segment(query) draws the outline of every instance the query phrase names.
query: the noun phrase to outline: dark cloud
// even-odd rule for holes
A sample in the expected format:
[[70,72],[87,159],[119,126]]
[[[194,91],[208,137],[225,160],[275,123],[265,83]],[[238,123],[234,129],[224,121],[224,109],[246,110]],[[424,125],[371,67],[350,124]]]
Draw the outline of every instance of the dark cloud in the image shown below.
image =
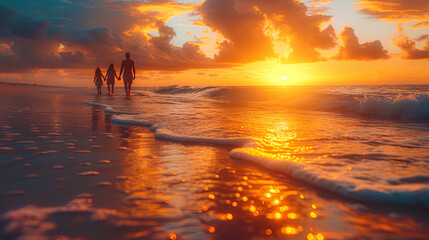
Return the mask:
[[399,34],[393,41],[396,46],[400,48],[403,52],[402,58],[407,59],[429,59],[429,42],[428,35],[423,35],[419,37],[419,41],[427,40],[426,41],[425,46],[421,49],[416,48],[416,42],[413,41],[409,39],[409,38],[403,30],[401,25],[399,25],[398,28]]
[[355,34],[353,29],[346,26],[343,31],[339,34],[339,38],[342,44],[337,55],[332,58],[339,60],[366,60],[364,61],[370,60],[385,59],[389,58],[388,51],[384,49],[380,41],[378,40],[361,44],[358,37]]
[[27,16],[18,16],[20,17],[13,18],[8,22],[7,23],[8,30],[13,34],[18,37],[28,39],[40,38],[44,36],[46,32],[49,28],[49,22],[46,20],[40,20]]
[[418,22],[412,26],[412,28],[427,27],[427,21],[429,18],[429,0],[360,0],[356,2],[359,4],[359,10],[364,13],[379,19],[390,22]]
[[227,39],[219,44],[220,53],[214,58],[219,61],[230,62],[248,62],[262,60],[272,57],[276,57],[273,47],[273,43],[267,31],[267,25],[276,31],[277,37],[279,40],[288,42],[292,49],[292,52],[287,59],[284,59],[285,62],[311,62],[323,60],[317,49],[328,49],[334,47],[336,38],[334,30],[330,25],[324,29],[321,28],[321,24],[329,22],[330,16],[319,14],[307,15],[308,9],[304,4],[298,1],[290,0],[207,0],[199,9],[203,18],[203,22],[214,30],[219,32]]
[[[78,1],[74,0],[62,1],[53,0],[35,1],[28,0],[14,1],[0,0],[0,72],[25,71],[36,68],[85,68],[119,61],[124,58],[124,52],[131,52],[138,68],[173,69],[182,69],[206,66],[212,61],[200,52],[199,46],[191,43],[186,43],[181,47],[174,46],[171,42],[175,35],[174,29],[168,26],[160,19],[164,19],[162,11],[140,10],[141,6],[151,6],[166,7],[180,11],[191,6],[176,3],[172,0],[156,1],[98,1],[86,0]],[[160,36],[147,35],[147,29],[157,29]]]

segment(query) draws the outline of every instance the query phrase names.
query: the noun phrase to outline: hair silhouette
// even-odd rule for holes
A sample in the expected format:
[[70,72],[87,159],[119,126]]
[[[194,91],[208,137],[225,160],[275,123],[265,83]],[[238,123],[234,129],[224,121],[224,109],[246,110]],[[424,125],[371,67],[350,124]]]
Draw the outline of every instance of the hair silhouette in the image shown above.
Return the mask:
[[113,63],[112,62],[109,66],[108,71],[113,70],[115,70],[115,64]]

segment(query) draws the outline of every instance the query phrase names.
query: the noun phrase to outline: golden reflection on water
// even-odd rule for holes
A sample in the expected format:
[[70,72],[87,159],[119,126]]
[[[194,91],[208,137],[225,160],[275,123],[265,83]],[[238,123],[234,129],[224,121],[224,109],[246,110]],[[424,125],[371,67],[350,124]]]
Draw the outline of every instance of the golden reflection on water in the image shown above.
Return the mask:
[[298,155],[301,153],[313,153],[313,146],[308,143],[303,143],[303,138],[298,137],[296,131],[292,130],[288,127],[286,122],[273,123],[274,126],[263,131],[260,136],[258,136],[259,141],[256,147],[249,148],[245,148],[244,151],[250,155],[257,156],[274,160],[285,161],[289,161],[300,162],[305,161],[304,157]]
[[[225,221],[229,220],[233,221],[236,214],[241,219],[247,219],[246,222],[254,222],[250,229],[253,234],[262,234],[267,236],[276,235],[292,235],[301,236],[301,239],[315,237],[312,239],[324,239],[323,234],[313,231],[313,227],[316,223],[317,215],[314,210],[316,204],[312,203],[306,204],[302,194],[297,191],[289,190],[287,186],[273,185],[266,185],[261,181],[254,182],[245,175],[242,181],[237,182],[238,186],[232,187],[231,191],[239,190],[243,194],[235,193],[227,200],[210,197],[213,193],[208,194],[210,199],[219,203],[224,203],[228,206],[221,208],[224,212],[217,212],[213,209],[208,209],[208,211],[199,211],[203,214],[218,215],[220,220]],[[253,185],[258,186],[257,188],[249,188],[251,180]],[[262,224],[265,228],[258,231]],[[233,211],[238,212],[233,216]],[[238,206],[238,210],[233,209]]]
[[[146,140],[153,137],[152,133],[135,133],[132,128],[121,128],[121,144],[124,149],[123,174],[125,180],[117,184],[117,188],[125,193],[124,201],[126,210],[134,217],[146,217],[173,219],[188,218],[190,214],[197,214],[205,233],[220,239],[236,232],[246,232],[249,239],[255,236],[295,236],[299,239],[321,239],[323,233],[314,231],[319,217],[315,211],[316,205],[305,198],[301,192],[274,181],[268,174],[260,172],[257,168],[233,168],[221,165],[215,162],[226,157],[218,155],[221,150],[215,148],[156,142]],[[278,160],[299,161],[303,159],[294,154],[300,151],[311,151],[312,147],[307,145],[300,145],[300,140],[297,135],[283,124],[279,124],[276,128],[270,129],[262,139],[263,143],[257,149],[247,149],[252,155],[263,156]],[[165,227],[167,237],[171,239],[181,239],[181,232]],[[227,158],[228,164],[232,161]]]

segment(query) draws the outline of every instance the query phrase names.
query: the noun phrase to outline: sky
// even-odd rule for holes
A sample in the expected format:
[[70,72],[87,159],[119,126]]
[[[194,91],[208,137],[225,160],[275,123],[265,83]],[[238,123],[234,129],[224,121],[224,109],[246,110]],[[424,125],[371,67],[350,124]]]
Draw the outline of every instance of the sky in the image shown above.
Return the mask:
[[136,64],[137,75],[134,86],[194,85],[302,85],[409,84],[429,84],[429,0],[423,0],[185,0],[22,0],[18,1],[0,0],[0,81],[68,86],[92,86],[94,70],[99,65],[104,73],[110,63],[114,63],[118,70],[126,52],[130,52]]

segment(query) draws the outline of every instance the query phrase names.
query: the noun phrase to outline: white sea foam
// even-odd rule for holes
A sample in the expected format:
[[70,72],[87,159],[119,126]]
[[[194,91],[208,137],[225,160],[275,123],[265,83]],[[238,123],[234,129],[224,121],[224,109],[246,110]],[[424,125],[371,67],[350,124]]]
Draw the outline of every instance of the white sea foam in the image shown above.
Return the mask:
[[130,114],[126,112],[117,111],[113,109],[112,108],[111,106],[98,103],[89,101],[83,101],[81,102],[89,105],[103,108],[106,113],[124,114]]
[[128,118],[126,118],[122,116],[112,116],[111,119],[112,122],[118,124],[130,125],[147,126],[149,127],[153,125],[152,123],[144,121],[139,120],[135,120]]
[[335,175],[333,176],[309,164],[287,161],[280,161],[252,155],[248,153],[242,148],[232,149],[230,153],[231,158],[252,162],[262,166],[270,170],[285,174],[299,180],[329,191],[351,198],[367,202],[393,204],[415,206],[423,206],[429,209],[429,186],[422,184],[383,185],[378,183],[366,184],[343,176],[339,179]]
[[160,139],[177,142],[185,143],[204,144],[223,145],[227,145],[233,147],[241,147],[254,142],[254,140],[250,138],[218,138],[204,137],[188,136],[176,133],[170,130],[168,126],[162,125],[155,125],[149,122],[140,120],[136,120],[128,116],[124,116],[112,116],[112,122],[114,123],[131,125],[144,126],[150,127],[150,128],[155,134],[155,138]]
[[177,134],[171,131],[167,126],[162,125],[160,126],[156,126],[151,128],[155,133],[155,138],[161,139],[178,142],[186,143],[207,144],[222,145],[226,145],[234,147],[241,147],[250,144],[254,142],[254,140],[250,138],[218,138],[202,137],[188,136]]

